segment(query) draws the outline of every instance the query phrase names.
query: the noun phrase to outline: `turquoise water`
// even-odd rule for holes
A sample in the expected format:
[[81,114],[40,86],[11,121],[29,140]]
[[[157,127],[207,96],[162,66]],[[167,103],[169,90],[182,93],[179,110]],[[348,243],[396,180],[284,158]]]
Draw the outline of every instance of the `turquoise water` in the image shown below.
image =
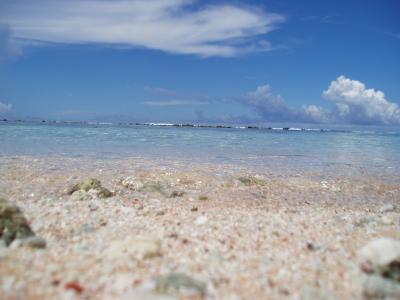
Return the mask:
[[0,156],[17,155],[82,157],[99,159],[138,158],[214,163],[237,164],[260,169],[287,170],[295,172],[307,170],[336,173],[356,172],[379,176],[400,176],[400,130],[384,128],[378,128],[373,130],[331,131],[297,131],[246,129],[187,128],[144,126],[84,125],[26,123],[19,123],[1,122],[0,127]]

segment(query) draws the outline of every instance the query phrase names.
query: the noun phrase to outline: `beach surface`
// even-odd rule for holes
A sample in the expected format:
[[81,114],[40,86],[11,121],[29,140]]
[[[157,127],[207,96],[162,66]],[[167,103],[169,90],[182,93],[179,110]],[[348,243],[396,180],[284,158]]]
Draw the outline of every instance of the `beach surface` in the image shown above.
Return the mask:
[[[0,162],[0,196],[19,206],[35,234],[46,240],[45,249],[34,249],[13,243],[8,247],[0,247],[0,299],[362,299],[362,283],[364,278],[358,263],[358,251],[370,241],[382,237],[400,239],[400,179],[393,176],[388,182],[370,174],[326,177],[323,172],[277,170],[261,172],[239,165],[144,159],[91,159],[56,156],[2,155]],[[77,191],[68,194],[68,189],[89,178],[100,180],[102,186],[112,192],[112,196],[104,198],[93,192]]]

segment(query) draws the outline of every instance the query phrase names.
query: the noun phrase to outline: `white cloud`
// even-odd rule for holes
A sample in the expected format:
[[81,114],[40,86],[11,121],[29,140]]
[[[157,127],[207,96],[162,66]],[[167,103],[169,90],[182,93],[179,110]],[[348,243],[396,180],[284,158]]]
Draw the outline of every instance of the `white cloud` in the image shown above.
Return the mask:
[[273,94],[271,87],[268,85],[257,86],[256,90],[248,93],[244,96],[238,99],[240,102],[247,105],[251,107],[264,119],[270,121],[276,121],[289,120],[293,118],[293,114],[291,110],[287,105],[283,98],[279,95]]
[[0,102],[0,113],[7,112],[9,112],[12,108],[12,104],[7,104]]
[[322,122],[326,120],[325,111],[315,105],[305,106],[299,109],[290,107],[285,101],[282,96],[274,94],[270,86],[268,85],[257,86],[256,90],[248,93],[244,96],[238,98],[239,102],[253,108],[256,113],[265,121],[286,122]]
[[330,110],[314,105],[305,105],[300,108],[291,107],[285,101],[282,96],[274,94],[269,85],[258,86],[255,91],[246,94],[238,99],[239,102],[253,108],[256,113],[265,121],[290,122],[323,123],[379,124],[400,124],[400,107],[395,103],[387,101],[383,92],[378,90],[371,89],[367,89],[362,82],[340,76],[334,82],[333,80],[327,90],[323,92],[323,97],[331,101],[335,104],[334,108]]
[[184,0],[116,0],[112,1],[96,0],[76,0],[72,1],[50,0],[21,0],[3,2],[0,12],[0,21],[10,26],[15,38],[19,39],[55,43],[79,44],[84,43],[99,43],[156,49],[172,53],[193,54],[203,56],[234,56],[249,51],[263,51],[271,49],[270,44],[261,37],[275,29],[277,25],[286,19],[281,15],[270,13],[258,8],[228,4],[201,5],[200,1],[196,6],[191,5],[198,1]]
[[309,120],[310,122],[325,123],[332,121],[332,113],[318,106],[314,105],[309,105],[307,106],[303,106],[301,111],[301,115],[302,115],[304,120]]
[[255,91],[250,92],[243,98],[248,104],[263,110],[267,113],[271,112],[274,113],[278,111],[283,111],[287,110],[287,106],[283,98],[279,95],[274,95],[270,86],[268,85],[263,85],[257,87]]
[[328,89],[323,92],[323,96],[336,104],[337,111],[336,113],[338,118],[351,123],[370,124],[400,124],[400,109],[398,105],[385,99],[385,95],[382,91],[371,89],[367,89],[363,83],[359,81],[350,79],[340,75],[335,81],[332,81]]

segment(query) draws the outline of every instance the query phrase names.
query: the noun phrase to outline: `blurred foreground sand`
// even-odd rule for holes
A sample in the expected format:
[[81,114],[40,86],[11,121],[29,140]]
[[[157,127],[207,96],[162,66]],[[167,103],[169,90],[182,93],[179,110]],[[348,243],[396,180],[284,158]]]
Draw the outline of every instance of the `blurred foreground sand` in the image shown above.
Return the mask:
[[[242,167],[205,164],[189,165],[177,162],[164,163],[141,160],[91,160],[64,158],[2,157],[0,165],[0,195],[17,204],[23,211],[35,233],[47,240],[47,247],[42,250],[19,247],[0,248],[0,299],[172,299],[282,299],[360,299],[362,278],[357,261],[357,251],[369,241],[381,237],[400,239],[400,181],[394,178],[392,182],[383,182],[372,177],[356,178],[349,177],[323,178],[323,174],[255,173]],[[158,277],[171,273],[181,273],[204,285],[202,291],[180,292],[172,296],[152,292]],[[115,195],[109,198],[98,198],[92,194],[64,194],[67,188],[86,178],[96,178]],[[381,208],[388,204],[397,205],[397,209],[385,211]]]

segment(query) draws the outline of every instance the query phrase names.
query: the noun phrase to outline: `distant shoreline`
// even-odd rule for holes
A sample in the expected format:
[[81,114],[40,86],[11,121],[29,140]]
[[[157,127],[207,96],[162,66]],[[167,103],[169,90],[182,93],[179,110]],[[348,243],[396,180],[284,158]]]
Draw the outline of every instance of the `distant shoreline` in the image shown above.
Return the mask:
[[40,124],[56,124],[73,125],[96,126],[100,126],[104,125],[113,126],[137,126],[160,127],[190,128],[202,128],[225,129],[244,129],[259,130],[282,131],[300,131],[323,132],[353,132],[350,130],[345,130],[322,128],[291,127],[268,127],[258,126],[242,125],[238,126],[232,125],[208,125],[204,124],[184,123],[165,123],[147,122],[143,123],[137,122],[102,122],[80,121],[54,121],[44,120],[38,121],[20,120],[15,120],[1,119],[0,123],[17,123]]

